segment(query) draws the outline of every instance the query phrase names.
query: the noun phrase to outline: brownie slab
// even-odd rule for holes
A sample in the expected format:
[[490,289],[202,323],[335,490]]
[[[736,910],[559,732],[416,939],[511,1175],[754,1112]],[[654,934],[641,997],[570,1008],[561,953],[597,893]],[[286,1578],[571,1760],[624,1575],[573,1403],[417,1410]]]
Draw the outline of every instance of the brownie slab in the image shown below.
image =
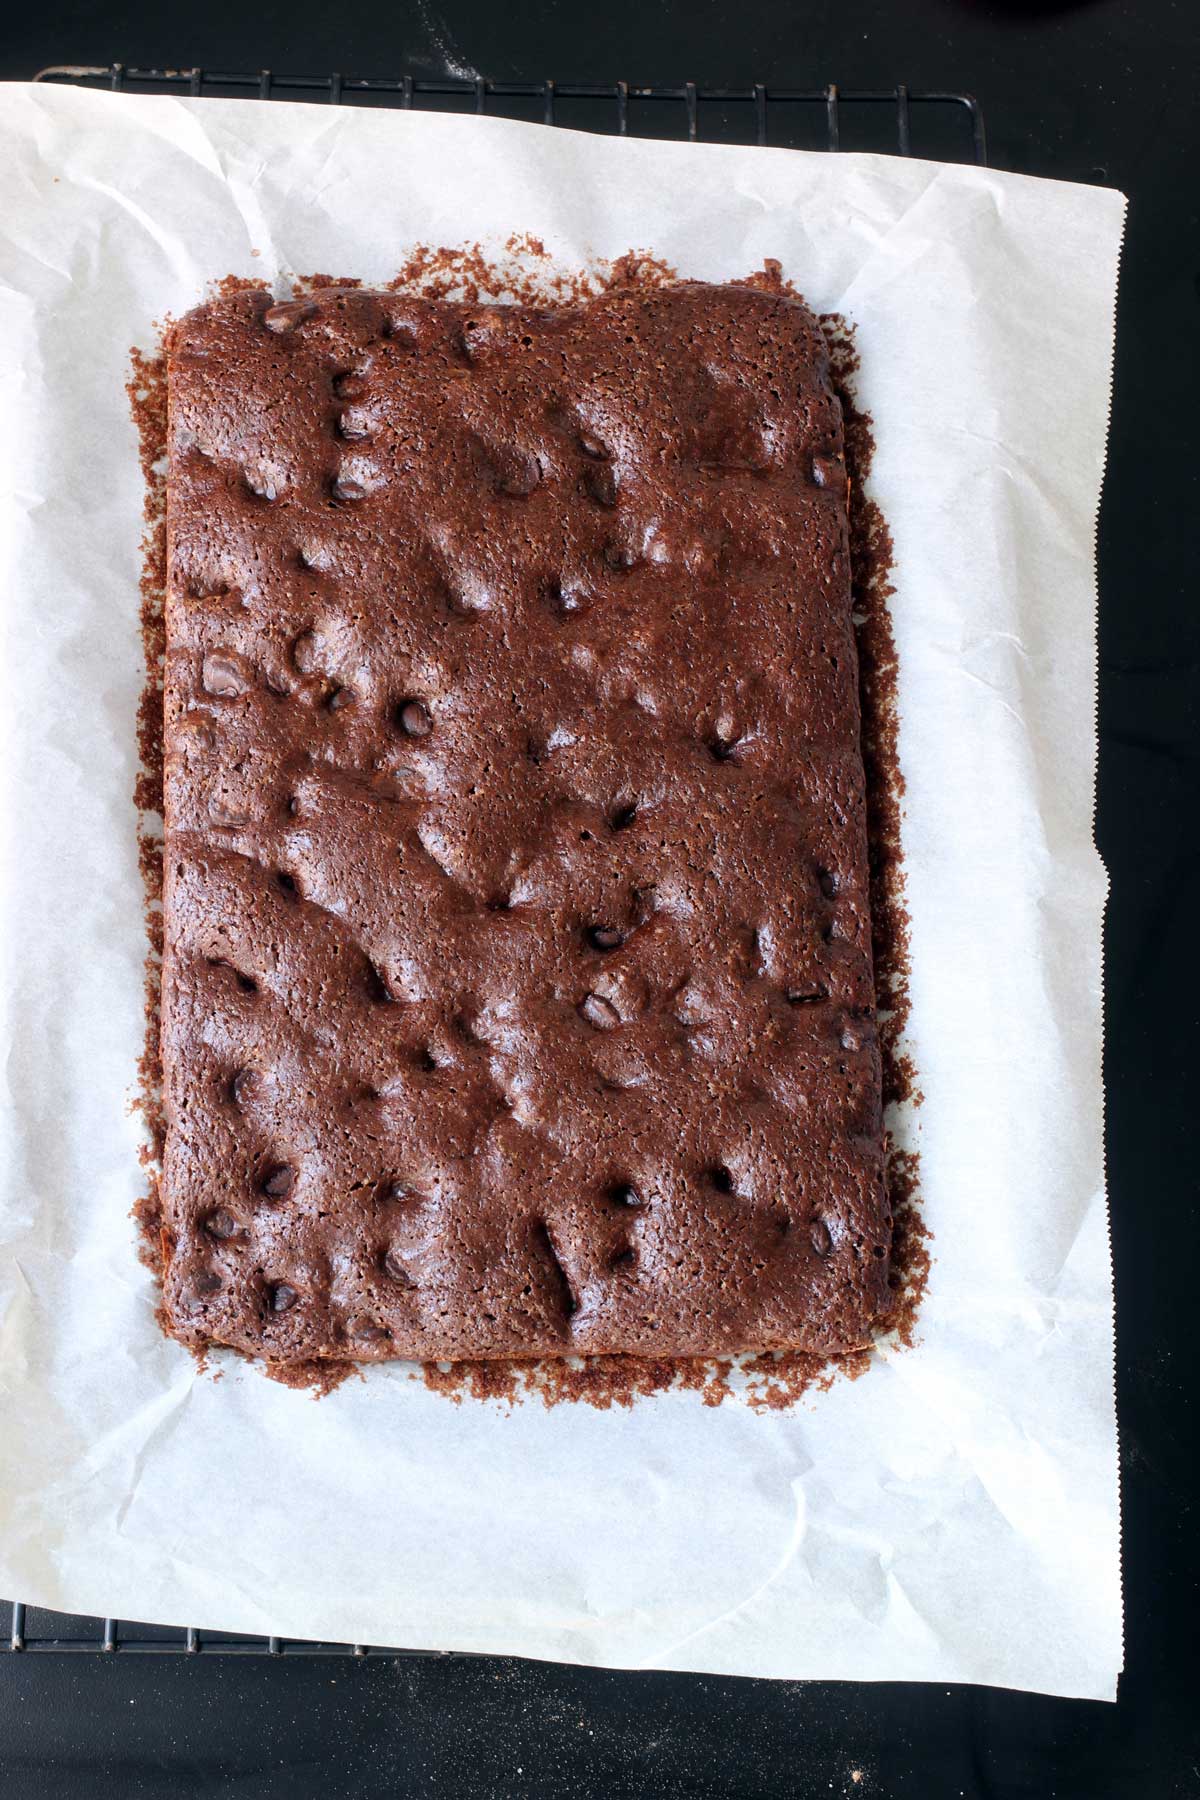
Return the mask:
[[170,337],[163,1047],[168,1127],[163,1178],[165,1303],[170,1329],[189,1345],[227,1344],[278,1363],[394,1357],[445,1359],[617,1352],[674,1356],[789,1347],[836,1352],[862,1345],[888,1304],[889,1247],[841,419],[818,326],[799,302],[746,289],[686,284],[612,292],[577,307],[467,306],[343,288],[276,305],[261,291],[214,300],[175,326]]

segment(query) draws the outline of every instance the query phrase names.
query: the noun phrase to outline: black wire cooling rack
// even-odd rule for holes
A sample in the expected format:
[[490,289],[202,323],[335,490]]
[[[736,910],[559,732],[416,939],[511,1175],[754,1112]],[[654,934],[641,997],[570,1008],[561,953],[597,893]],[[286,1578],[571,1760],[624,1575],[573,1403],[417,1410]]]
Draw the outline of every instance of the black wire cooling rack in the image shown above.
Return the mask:
[[[985,126],[978,102],[969,94],[915,91],[901,84],[889,90],[844,90],[833,84],[810,90],[757,83],[744,88],[702,87],[694,82],[663,86],[416,77],[362,78],[334,73],[318,79],[273,72],[235,73],[203,69],[139,69],[115,62],[107,66],[57,65],[40,70],[34,80],[132,92],[307,101],[486,114],[612,134],[829,150],[871,150],[987,165]],[[122,1654],[396,1657],[446,1654],[356,1644],[223,1634],[56,1613],[0,1601],[0,1653],[60,1652]]]
[[586,84],[551,80],[493,81],[482,78],[360,77],[336,73],[314,78],[271,71],[231,72],[201,68],[142,69],[115,62],[109,65],[55,65],[41,70],[33,79],[131,92],[323,102],[344,105],[477,113],[614,134],[830,150],[869,150],[987,164],[986,136],[979,104],[971,94],[910,90],[904,83],[887,90],[843,89],[834,84],[808,90],[757,83],[742,87],[705,87],[689,80],[675,86],[641,86],[625,82]]
[[202,1631],[191,1627],[162,1627],[110,1618],[62,1614],[17,1603],[0,1602],[0,1653],[65,1653],[275,1656],[292,1657],[331,1656],[361,1660],[369,1658],[444,1658],[456,1653],[415,1650],[359,1644]]

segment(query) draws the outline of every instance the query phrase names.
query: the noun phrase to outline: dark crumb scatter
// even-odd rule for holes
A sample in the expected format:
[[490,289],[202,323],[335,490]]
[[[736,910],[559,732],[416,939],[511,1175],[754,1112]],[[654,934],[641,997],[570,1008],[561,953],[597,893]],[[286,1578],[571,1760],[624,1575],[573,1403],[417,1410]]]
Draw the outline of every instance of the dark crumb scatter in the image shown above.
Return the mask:
[[[145,1255],[159,1271],[178,1276],[173,1304],[169,1286],[165,1323],[202,1355],[215,1338],[244,1353],[266,1355],[268,1374],[290,1384],[328,1392],[353,1371],[356,1359],[407,1353],[405,1343],[462,1341],[454,1333],[430,1336],[427,1325],[412,1326],[413,1309],[426,1305],[430,1278],[430,1243],[420,1221],[437,1219],[438,1183],[434,1180],[430,1198],[386,1210],[403,1241],[373,1249],[353,1291],[342,1300],[340,1326],[331,1315],[328,1295],[318,1307],[306,1283],[301,1304],[298,1285],[276,1278],[272,1294],[293,1296],[281,1307],[270,1299],[271,1343],[264,1345],[234,1329],[213,1332],[212,1313],[238,1294],[221,1259],[241,1257],[262,1262],[268,1215],[288,1214],[294,1205],[290,1179],[286,1191],[251,1213],[247,1229],[226,1238],[212,1223],[224,1219],[209,1199],[207,1231],[197,1216],[211,1259],[223,1270],[217,1287],[205,1301],[205,1320],[198,1329],[187,1318],[185,1296],[202,1286],[194,1259],[191,1262],[187,1218],[172,1216],[170,1232],[163,1228],[161,1161],[165,1116],[161,1104],[161,1064],[158,1055],[159,968],[162,954],[162,852],[157,829],[163,791],[163,598],[167,582],[163,459],[167,438],[165,365],[163,361],[135,355],[130,394],[142,444],[143,469],[147,479],[145,570],[142,585],[147,684],[139,717],[142,768],[136,799],[142,819],[141,858],[146,890],[150,944],[147,975],[147,1049],[141,1071],[143,1100],[152,1143],[146,1153],[150,1189],[137,1211],[147,1247]],[[827,1386],[839,1372],[855,1377],[867,1366],[866,1338],[860,1334],[859,1343],[831,1356],[829,1339],[813,1348],[791,1346],[759,1351],[736,1362],[726,1356],[652,1356],[637,1354],[576,1354],[587,1349],[589,1319],[594,1316],[598,1298],[581,1227],[571,1216],[554,1223],[552,1239],[542,1227],[554,1254],[529,1255],[524,1298],[484,1295],[483,1317],[511,1321],[522,1306],[532,1326],[530,1344],[541,1350],[549,1329],[556,1339],[553,1355],[502,1354],[503,1337],[497,1339],[498,1351],[428,1363],[423,1367],[426,1384],[451,1398],[491,1398],[511,1403],[526,1392],[539,1395],[547,1405],[576,1400],[605,1408],[673,1388],[698,1392],[706,1405],[741,1390],[749,1404],[761,1408],[789,1407],[805,1392]],[[896,670],[887,604],[891,543],[878,510],[863,491],[872,449],[870,419],[857,410],[853,397],[853,332],[840,320],[822,320],[830,352],[832,383],[841,400],[845,423],[844,464],[834,438],[808,451],[811,491],[845,507],[842,467],[849,479],[850,580],[855,611],[863,622],[856,629],[859,670],[858,697],[862,708],[862,755],[867,769],[866,818],[870,860],[862,862],[869,879],[871,950],[883,1016],[879,1023],[878,1048],[883,1061],[882,1091],[875,1097],[885,1103],[915,1099],[913,1073],[900,1047],[907,1012],[907,919],[900,856],[901,783],[897,755]],[[426,355],[437,349],[437,310],[417,304],[423,300],[466,302],[475,311],[461,330],[466,351],[454,350],[456,366],[478,378],[495,367],[496,343],[512,315],[496,314],[486,304],[491,296],[534,310],[507,354],[529,359],[523,366],[534,367],[546,332],[553,332],[554,307],[578,305],[592,298],[612,307],[625,306],[632,316],[624,344],[636,347],[639,333],[637,294],[648,304],[659,293],[668,310],[673,303],[668,296],[674,272],[639,252],[592,273],[563,273],[549,267],[544,250],[534,239],[509,246],[525,260],[523,269],[497,272],[478,247],[458,251],[422,250],[415,253],[386,294],[377,297],[361,291],[361,283],[318,275],[298,285],[299,295],[318,297],[275,312],[281,328],[263,334],[277,355],[291,355],[294,343],[302,343],[308,321],[320,316],[319,306],[337,308],[339,328],[359,317],[381,335],[385,349],[376,353],[368,343],[354,378],[356,406],[365,409],[371,401],[370,359],[375,355],[399,356],[416,346]],[[890,1201],[895,1217],[890,1269],[886,1253],[853,1255],[844,1230],[837,1234],[841,1252],[819,1252],[808,1230],[782,1233],[777,1214],[762,1215],[774,1249],[768,1253],[751,1230],[754,1185],[720,1163],[708,1165],[727,1179],[710,1182],[709,1192],[721,1218],[741,1221],[741,1230],[750,1232],[743,1249],[749,1260],[743,1292],[753,1280],[761,1285],[764,1254],[812,1257],[813,1266],[838,1271],[849,1256],[843,1280],[881,1284],[891,1295],[891,1302],[877,1297],[860,1317],[881,1316],[891,1308],[901,1343],[912,1343],[917,1309],[929,1266],[927,1236],[920,1224],[916,1201],[916,1158],[894,1150],[889,1167]],[[586,421],[572,414],[570,393],[546,392],[547,414],[555,432],[570,433],[576,455],[591,459],[570,477],[579,505],[588,508],[597,531],[596,561],[572,578],[572,591],[588,594],[588,629],[578,641],[586,648],[596,629],[595,583],[620,583],[613,591],[631,597],[621,603],[637,607],[638,585],[653,577],[653,562],[629,556],[616,572],[612,567],[612,547],[624,549],[625,540],[611,537],[614,516],[619,530],[632,496],[637,499],[637,459],[631,483],[623,466],[605,481],[604,508],[597,508],[589,487],[595,457],[612,455],[620,463],[620,439],[611,419]],[[580,971],[590,968],[591,986],[584,982],[573,998],[587,1056],[598,1056],[609,1043],[619,1047],[628,1029],[653,1003],[654,980],[626,961],[639,933],[597,911],[580,947]],[[393,721],[390,752],[384,753],[383,762],[402,754],[405,738],[422,737],[442,754],[443,739],[453,744],[456,722],[451,687],[446,726],[430,736],[431,716],[422,701],[382,704],[372,695],[370,673],[362,681],[347,659],[344,627],[335,618],[307,618],[321,667],[314,669],[311,684],[319,687],[321,709],[327,720],[331,710],[327,697],[349,691],[352,671],[355,705],[339,715],[352,721],[352,732],[370,715]],[[735,470],[744,459],[748,468],[763,454],[755,447],[753,417],[723,415],[724,399],[719,388],[686,401],[698,407],[699,437],[695,452],[703,467],[725,464]],[[604,797],[597,794],[595,816],[573,836],[580,846],[623,845],[628,838],[631,858],[648,839],[647,825],[654,824],[653,782],[642,775],[643,801],[612,804],[611,793],[627,769],[617,768],[617,778]],[[843,1070],[859,1068],[859,1054],[869,1055],[876,1040],[870,993],[857,992],[852,1005],[832,982],[834,1005],[790,1009],[799,1029],[819,1030],[818,1017],[836,1016],[839,1056]],[[728,696],[709,695],[702,698],[713,709],[701,730],[701,751],[707,742],[713,781],[737,780],[743,765],[754,768],[755,720],[723,710],[712,703]],[[261,640],[254,638],[252,620],[236,668],[250,670],[250,680],[220,684],[229,691],[206,699],[210,738],[195,732],[196,755],[201,769],[215,766],[210,741],[214,724],[218,738],[232,714],[221,715],[219,709],[255,704],[253,682],[266,692],[292,692],[286,679],[278,689],[270,669],[261,666]],[[646,1239],[635,1245],[627,1240],[632,1216],[617,1206],[609,1206],[601,1216],[610,1218],[618,1235],[596,1246],[610,1293],[632,1294],[645,1315]],[[494,505],[536,507],[547,485],[545,455],[520,464],[538,469],[538,482],[523,478],[518,487],[504,461],[504,445],[466,446],[469,460],[478,458],[481,490],[497,496]],[[835,913],[843,917],[846,898],[855,901],[856,876],[854,853],[836,856],[837,844],[814,859],[814,887],[828,916],[816,936],[826,956],[839,935],[830,926]],[[456,582],[456,619],[487,622],[510,603],[498,597],[496,583],[474,570],[464,586],[461,568],[431,569],[433,592],[449,575]],[[215,624],[231,616],[230,591],[242,608],[254,613],[255,598],[240,571],[227,587],[223,578],[200,580],[189,564],[190,618],[209,606]],[[461,856],[443,827],[436,839],[400,848],[404,868],[437,869],[441,881],[462,881],[456,858]],[[555,720],[521,717],[521,746],[536,740],[547,748],[536,758],[521,754],[521,765],[531,776],[547,764],[559,779],[571,760],[555,748]],[[678,1049],[690,1070],[711,1052],[713,1028],[699,997],[681,1010],[677,995],[672,1006],[680,1014],[686,1039]],[[487,1120],[508,1120],[501,1131],[522,1131],[537,1145],[543,1127],[532,1117],[530,1096],[519,1088],[500,1096],[506,1104],[498,1112],[493,1100],[487,1106]],[[271,307],[262,284],[235,278],[218,285],[228,319],[253,318],[254,310],[267,311]],[[330,569],[316,532],[303,558],[293,548],[290,562],[314,591],[308,607],[316,615]],[[434,1072],[423,1079],[426,1092],[460,1094],[467,1065],[461,1062],[461,1049],[443,1066],[431,1038],[424,1050]],[[371,482],[357,480],[358,466],[346,479],[359,491],[357,510],[336,507],[324,516],[336,550],[337,532],[356,529],[349,521],[372,504]],[[367,1085],[376,1121],[403,1114],[403,1079]],[[742,285],[782,298],[790,293],[775,264]],[[211,818],[235,819],[240,829],[245,815],[225,796],[212,796],[199,831]],[[303,787],[304,770],[288,770],[290,784],[303,792],[306,821],[314,805],[325,804],[320,787]],[[595,1090],[611,1108],[615,1096],[640,1090],[612,1079],[604,1069]],[[855,1236],[868,1245],[887,1242],[888,1229],[877,1221],[855,1224]],[[666,1324],[680,1343],[704,1339],[708,1327],[699,1319],[684,1331],[667,1316]],[[388,1326],[375,1328],[364,1351],[358,1328],[361,1312],[380,1312]],[[373,1204],[388,1189],[378,1174],[360,1185]],[[641,1338],[659,1337],[665,1320],[643,1315]],[[835,686],[839,663],[854,668],[853,642],[849,653],[828,658]],[[227,1115],[231,1068],[213,1080],[214,1090],[221,1090]],[[635,1218],[654,1217],[654,1194],[648,1208],[639,1193]],[[253,478],[263,490],[276,484],[269,467]],[[630,886],[648,885],[644,868],[630,871]],[[487,1029],[473,1031],[467,1046],[487,1045]],[[369,1287],[373,1278],[385,1281],[389,1292],[382,1300]],[[276,809],[285,820],[298,811],[299,800],[289,808],[284,798]],[[290,1232],[290,1248],[306,1251],[302,1233]],[[618,896],[618,889],[596,888],[596,901]],[[753,689],[733,694],[744,713]],[[879,1205],[882,1191],[876,1177],[867,1194]],[[539,570],[538,604],[544,609],[545,575]],[[665,545],[667,567],[684,546]],[[253,1006],[259,997],[259,983],[250,983],[251,998],[240,1003]],[[309,873],[296,896],[319,886]],[[858,918],[867,921],[866,896],[857,899]],[[823,865],[834,861],[840,870],[835,884]],[[334,370],[325,384],[332,397],[340,374]],[[331,437],[337,438],[338,406],[330,414]],[[699,1307],[709,1304],[703,1288],[693,1291]],[[388,1267],[404,1269],[404,1281],[386,1275]],[[854,1103],[869,1106],[869,1083]],[[786,980],[775,982],[781,1000],[789,992]],[[360,782],[358,771],[346,769],[346,782]],[[721,572],[726,583],[737,562],[728,563]],[[403,992],[396,993],[402,1015],[408,1016]],[[791,991],[811,990],[814,984],[799,981]],[[306,907],[292,916],[308,920],[313,915]],[[370,443],[378,441],[377,422],[372,422]],[[274,1246],[289,1245],[287,1228]],[[484,918],[494,910],[481,895]],[[530,915],[527,906],[517,908],[523,922]],[[498,881],[490,893],[507,888],[508,881]],[[346,786],[346,797],[367,789]],[[216,842],[228,846],[231,828]],[[758,979],[770,979],[770,970],[758,969]],[[536,1159],[526,1172],[536,1180]],[[201,466],[198,458],[188,460],[190,470]],[[838,1204],[823,1209],[836,1218]],[[714,621],[704,620],[704,630],[712,632]],[[721,554],[728,560],[736,540]],[[739,530],[753,530],[749,517]],[[395,1186],[409,1196],[410,1190],[402,1182]],[[214,601],[199,598],[210,589]],[[606,825],[624,835],[613,838]],[[550,1282],[549,1294],[537,1282]],[[654,1258],[650,1259],[650,1274],[654,1274]]]
[[138,1066],[138,1104],[149,1139],[141,1152],[148,1189],[133,1210],[140,1237],[139,1255],[148,1266],[161,1275],[161,1204],[159,1187],[165,1126],[159,1034],[160,975],[163,940],[161,903],[163,870],[161,829],[163,768],[162,676],[165,640],[163,605],[166,581],[165,465],[166,451],[166,359],[134,349],[126,388],[139,443],[139,455],[145,487],[140,594],[140,618],[146,675],[136,717],[139,764],[134,793],[139,871],[142,877],[147,938],[145,985],[146,1043]]

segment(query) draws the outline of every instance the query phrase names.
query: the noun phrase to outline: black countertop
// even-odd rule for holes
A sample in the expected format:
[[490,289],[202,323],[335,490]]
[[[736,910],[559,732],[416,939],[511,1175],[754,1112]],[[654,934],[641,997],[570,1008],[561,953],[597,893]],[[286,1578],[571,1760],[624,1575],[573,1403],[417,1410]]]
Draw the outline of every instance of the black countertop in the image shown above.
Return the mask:
[[214,0],[190,13],[142,0],[24,8],[0,42],[0,78],[23,80],[48,63],[75,62],[435,75],[464,69],[491,77],[793,85],[967,89],[981,97],[996,167],[1120,185],[1132,200],[1121,287],[1113,429],[1101,532],[1101,764],[1097,836],[1113,882],[1107,930],[1108,1146],[1118,1298],[1118,1399],[1122,1437],[1127,1665],[1115,1707],[973,1688],[771,1683],[658,1673],[626,1674],[495,1659],[373,1661],[0,1655],[0,1789],[14,1800],[222,1795],[257,1800],[392,1796],[775,1796],[933,1800],[1193,1800],[1200,1795],[1200,1708],[1197,1704],[1196,1436],[1188,1368],[1197,1191],[1189,1119],[1200,1068],[1200,1004],[1188,974],[1188,934],[1200,908],[1200,857],[1184,821],[1200,817],[1196,719],[1200,687],[1195,421],[1200,405],[1199,115],[1194,101],[1200,17],[1190,0],[1104,0],[1072,5],[1023,0],[627,0],[527,0],[516,8],[465,0],[372,6],[293,0]]

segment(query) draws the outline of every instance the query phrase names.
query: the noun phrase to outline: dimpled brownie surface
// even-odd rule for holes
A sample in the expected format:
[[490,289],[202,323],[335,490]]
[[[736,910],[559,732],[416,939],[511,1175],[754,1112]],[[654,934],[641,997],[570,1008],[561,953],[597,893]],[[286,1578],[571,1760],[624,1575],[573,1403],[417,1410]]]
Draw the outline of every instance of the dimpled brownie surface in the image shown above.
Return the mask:
[[670,1356],[791,1348],[833,1353],[864,1345],[889,1303],[889,1244],[841,418],[818,325],[800,302],[744,288],[684,284],[613,291],[575,306],[464,305],[332,287],[287,303],[247,290],[196,309],[170,333],[163,1049],[167,1117],[162,1230],[166,1320],[189,1346],[229,1345],[281,1365],[408,1356],[429,1360],[616,1352]]

